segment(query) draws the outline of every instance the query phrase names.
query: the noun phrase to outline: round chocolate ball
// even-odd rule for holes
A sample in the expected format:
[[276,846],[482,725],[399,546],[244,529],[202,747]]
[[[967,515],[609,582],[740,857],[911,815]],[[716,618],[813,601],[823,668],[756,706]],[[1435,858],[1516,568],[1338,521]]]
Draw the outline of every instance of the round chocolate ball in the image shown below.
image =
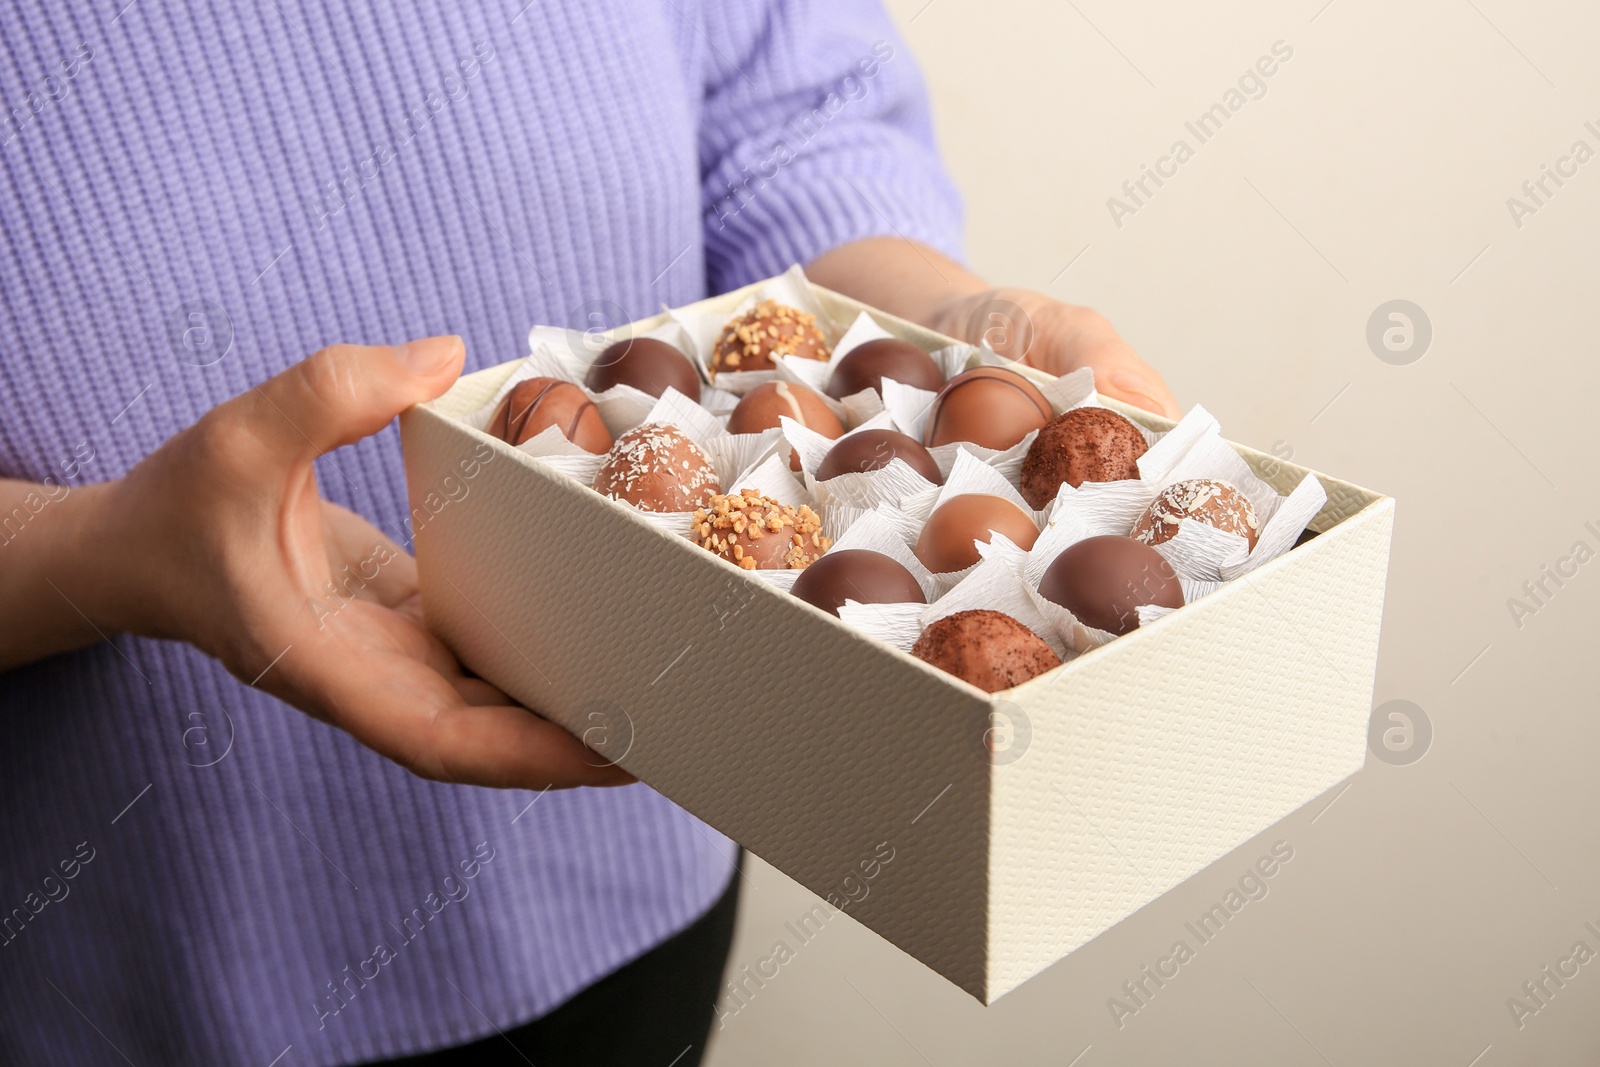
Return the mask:
[[773,381],[756,387],[742,397],[729,416],[727,428],[730,433],[739,434],[756,433],[780,426],[780,417],[788,417],[825,437],[838,438],[844,434],[844,425],[818,393],[808,387],[787,381]]
[[586,378],[588,388],[597,393],[618,385],[625,384],[658,398],[670,387],[692,400],[699,401],[701,383],[694,367],[683,353],[668,343],[653,338],[631,338],[617,342],[604,350],[591,367]]
[[1120,636],[1138,627],[1137,607],[1148,604],[1177,609],[1184,604],[1182,587],[1170,564],[1154,549],[1130,537],[1107,535],[1087,538],[1068,547],[1046,569],[1039,586],[1040,595],[1070,610],[1082,623]]
[[804,569],[818,559],[832,544],[831,539],[821,535],[821,519],[808,506],[792,507],[766,497],[753,489],[745,489],[736,494],[712,496],[707,504],[694,512],[693,536],[700,545],[745,569]]
[[994,610],[975,609],[958,612],[932,623],[922,634],[912,648],[912,655],[987,692],[994,692],[1014,687],[1061,664],[1061,660],[1045,641],[1013,617]]
[[649,512],[686,512],[698,508],[713,494],[721,490],[714,466],[703,450],[677,428],[663,423],[646,423],[624,433],[610,450],[593,483],[595,491]]
[[1087,482],[1106,482],[1139,478],[1137,460],[1148,450],[1148,442],[1139,428],[1118,413],[1105,408],[1089,406],[1070,410],[1050,420],[1041,430],[1030,446],[1022,465],[1020,485],[1022,494],[1034,508],[1041,509],[1054,500],[1061,485],[1068,484],[1076,488]]
[[986,448],[1002,451],[1015,445],[1030,433],[1043,427],[1053,414],[1049,402],[1034,384],[1018,373],[1000,367],[979,367],[964,372],[950,379],[938,393],[931,408],[923,442],[929,446],[968,441]]
[[895,459],[901,459],[920,475],[936,485],[943,483],[943,477],[931,454],[916,440],[902,433],[886,429],[871,429],[858,431],[842,438],[828,453],[817,468],[816,479],[823,481],[848,473],[859,473],[882,469]]
[[711,370],[713,374],[724,371],[772,370],[775,366],[773,356],[782,355],[826,361],[832,353],[826,338],[816,323],[814,315],[767,299],[744,315],[729,322],[724,328],[713,351]]
[[862,343],[841,357],[834,367],[826,389],[830,397],[842,399],[868,389],[881,393],[881,381],[886,378],[924,390],[937,391],[944,385],[944,375],[928,353],[912,343],[896,338],[881,338]]
[[489,432],[513,445],[524,443],[550,427],[556,426],[567,440],[587,451],[598,454],[606,452],[612,445],[612,437],[595,405],[581,387],[547,376],[523,380],[507,395],[491,421]]
[[1231,483],[1215,479],[1195,478],[1176,482],[1162,490],[1133,526],[1132,537],[1148,545],[1160,544],[1176,536],[1184,519],[1191,519],[1244,538],[1252,551],[1257,543],[1260,525],[1251,501]]
[[891,557],[869,550],[844,550],[825,554],[805,569],[792,586],[793,595],[837,616],[839,607],[848,599],[863,603],[926,603],[925,594],[911,572]]
[[1031,548],[1039,535],[1039,530],[1032,517],[1007,498],[982,494],[965,494],[950,498],[936,508],[929,517],[919,537],[915,550],[916,557],[935,574],[959,571],[978,563],[981,557],[974,541],[990,542],[994,533],[999,532],[1023,550]]

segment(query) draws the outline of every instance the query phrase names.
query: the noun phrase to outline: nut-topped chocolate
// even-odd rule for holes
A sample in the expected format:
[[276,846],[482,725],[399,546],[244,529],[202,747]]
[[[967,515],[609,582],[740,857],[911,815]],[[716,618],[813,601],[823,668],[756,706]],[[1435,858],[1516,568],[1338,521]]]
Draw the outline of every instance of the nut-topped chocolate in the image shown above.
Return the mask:
[[587,388],[598,393],[615,386],[625,384],[658,398],[670,387],[694,401],[700,400],[700,379],[689,359],[675,347],[661,340],[640,337],[618,341],[604,350],[591,367],[586,378]]
[[489,429],[491,434],[513,445],[525,443],[552,426],[557,427],[565,438],[584,450],[597,454],[606,452],[612,445],[612,437],[595,405],[581,387],[550,377],[536,377],[519,382],[505,398],[492,418]]
[[826,390],[829,396],[839,400],[868,389],[881,394],[883,378],[889,379],[924,390],[936,391],[943,387],[944,378],[940,369],[927,352],[910,342],[891,337],[869,340],[852,349],[839,359],[832,371]]
[[695,510],[721,489],[713,464],[702,449],[675,427],[661,423],[646,423],[624,433],[610,450],[593,483],[597,492],[650,512],[683,512]]
[[1018,373],[999,367],[978,367],[959,374],[949,380],[933,401],[924,435],[924,443],[929,447],[967,441],[999,452],[1011,448],[1032,432],[1043,427],[1053,414],[1049,402],[1034,384]]
[[1131,536],[1148,545],[1160,544],[1177,535],[1183,520],[1189,519],[1244,538],[1252,551],[1256,546],[1260,525],[1251,501],[1232,484],[1218,479],[1197,478],[1178,481],[1162,490],[1135,523]]
[[862,603],[926,603],[925,593],[909,570],[893,558],[874,551],[849,549],[828,552],[805,569],[791,589],[793,595],[835,615],[847,599]]
[[1040,595],[1070,610],[1082,623],[1120,636],[1138,627],[1138,607],[1146,604],[1176,609],[1184,604],[1182,587],[1170,564],[1154,549],[1130,537],[1106,535],[1083,539],[1065,549],[1045,570],[1038,588]]
[[770,300],[764,300],[746,314],[729,322],[720,335],[713,352],[710,368],[713,374],[725,371],[772,370],[775,366],[773,356],[781,355],[826,361],[831,354],[831,349],[813,314]]
[[866,429],[852,433],[842,438],[827,454],[818,466],[816,479],[823,481],[849,473],[862,473],[886,468],[894,459],[900,459],[924,478],[937,485],[943,483],[943,477],[931,454],[917,441],[905,434],[890,429]]
[[803,569],[818,559],[832,544],[831,539],[821,534],[821,519],[807,506],[793,507],[764,496],[756,490],[747,488],[735,494],[712,496],[706,506],[695,511],[692,533],[698,544],[745,569]]
[[1022,494],[1032,507],[1041,509],[1054,499],[1063,483],[1078,488],[1086,482],[1105,482],[1139,478],[1137,461],[1148,449],[1148,442],[1139,428],[1119,414],[1106,408],[1087,406],[1073,409],[1051,419],[1041,430],[1029,448],[1021,469],[1020,487]]
[[987,692],[994,692],[1013,687],[1060,665],[1061,659],[1046,642],[1014,617],[995,610],[973,609],[952,614],[929,625],[911,648],[912,655]]

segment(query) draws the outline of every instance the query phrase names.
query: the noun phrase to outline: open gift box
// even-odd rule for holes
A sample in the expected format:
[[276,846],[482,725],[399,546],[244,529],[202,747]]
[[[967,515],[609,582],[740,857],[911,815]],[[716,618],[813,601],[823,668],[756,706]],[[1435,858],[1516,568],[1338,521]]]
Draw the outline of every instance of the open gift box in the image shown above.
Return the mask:
[[[445,396],[404,413],[401,426],[425,616],[465,665],[987,1004],[993,1001],[1363,767],[1394,504],[1379,494],[1318,473],[1328,501],[1309,526],[1319,535],[1199,600],[1012,689],[991,695],[863,634],[460,420],[490,402],[517,362],[464,376]],[[813,285],[823,313],[842,323],[867,310],[889,332],[933,350],[953,341]],[[1260,477],[1284,493],[1309,472],[1243,446],[1232,446]],[[1108,400],[1106,405],[1151,429],[1171,429],[1171,421]],[[731,313],[748,289],[692,306]],[[619,330],[636,335],[665,321],[660,315]]]

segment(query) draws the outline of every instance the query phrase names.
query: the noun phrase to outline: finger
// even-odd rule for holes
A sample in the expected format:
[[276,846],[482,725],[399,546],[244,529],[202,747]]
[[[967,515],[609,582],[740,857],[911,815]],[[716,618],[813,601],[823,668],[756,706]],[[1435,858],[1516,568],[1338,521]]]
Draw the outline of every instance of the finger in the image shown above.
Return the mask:
[[344,730],[375,751],[428,779],[503,788],[561,788],[626,784],[634,779],[557,725],[515,705],[469,705],[441,673],[419,659],[377,643],[362,647],[333,633],[329,638],[297,646],[262,684]]
[[406,408],[441,395],[458,376],[464,360],[464,345],[458,336],[440,336],[393,346],[336,345],[324,348],[263,383],[220,406],[218,416],[237,418],[259,445],[260,459],[272,465],[307,461],[378,432]]
[[1175,398],[1160,375],[1140,361],[1136,368],[1114,366],[1105,370],[1096,369],[1096,387],[1098,391],[1148,411],[1175,419],[1180,417],[1181,411]]
[[417,572],[414,558],[383,532],[360,516],[338,505],[322,502],[323,529],[330,573],[340,595],[356,597],[392,607],[400,604],[417,595]]

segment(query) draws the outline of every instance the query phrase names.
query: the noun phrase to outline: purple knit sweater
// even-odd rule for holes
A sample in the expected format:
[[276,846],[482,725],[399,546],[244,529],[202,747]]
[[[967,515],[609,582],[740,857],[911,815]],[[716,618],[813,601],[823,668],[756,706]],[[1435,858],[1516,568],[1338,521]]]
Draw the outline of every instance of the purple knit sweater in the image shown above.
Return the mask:
[[[760,278],[856,237],[902,233],[956,255],[959,206],[936,154],[918,72],[882,11],[859,0],[602,2],[364,3],[0,0],[0,475],[47,482],[49,500],[84,482],[114,478],[203,412],[325,344],[462,333],[470,371],[522,355],[530,324],[621,322]],[[501,792],[421,782],[331,729],[243,685],[189,647],[122,636],[0,677],[0,1063],[338,1065],[465,1042],[532,1019],[693,920],[729,880],[732,844],[642,785],[607,791]],[[322,492],[404,538],[405,485],[394,428],[320,461]],[[0,568],[12,541],[42,534],[28,509],[0,516]]]

